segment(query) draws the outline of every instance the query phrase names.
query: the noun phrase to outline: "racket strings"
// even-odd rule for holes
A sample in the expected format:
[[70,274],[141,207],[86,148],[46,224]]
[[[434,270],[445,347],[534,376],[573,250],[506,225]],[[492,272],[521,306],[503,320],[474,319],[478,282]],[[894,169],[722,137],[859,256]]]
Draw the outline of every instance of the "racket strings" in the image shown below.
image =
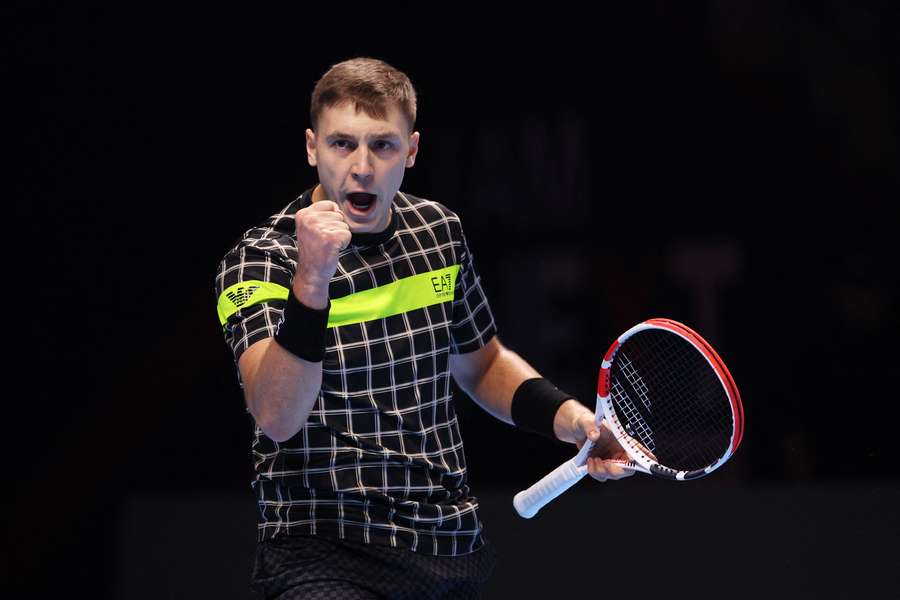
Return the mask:
[[653,329],[636,333],[621,346],[613,363],[610,382],[611,397],[619,420],[627,432],[654,454],[660,464],[676,470],[692,470],[701,469],[717,462],[728,449],[733,428],[729,400],[721,382],[703,355],[691,344],[679,336],[666,331]]
[[[621,408],[622,414],[625,418],[623,422],[630,437],[636,438],[651,452],[655,452],[655,443],[653,437],[653,431],[644,419],[641,413],[633,402],[622,384],[614,378],[610,390],[612,398],[616,405]],[[646,405],[649,410],[649,403]]]
[[650,401],[647,393],[648,389],[646,384],[631,362],[623,353],[621,358],[622,362],[621,367],[621,373],[631,385],[640,399],[648,410],[650,409]]

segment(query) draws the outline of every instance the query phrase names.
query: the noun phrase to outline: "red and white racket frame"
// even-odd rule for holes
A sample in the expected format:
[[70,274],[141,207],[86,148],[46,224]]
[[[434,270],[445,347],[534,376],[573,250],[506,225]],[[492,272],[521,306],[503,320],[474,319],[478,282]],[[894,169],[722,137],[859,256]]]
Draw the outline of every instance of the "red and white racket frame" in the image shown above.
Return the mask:
[[[666,318],[653,318],[638,324],[621,335],[610,347],[603,359],[599,375],[595,419],[597,426],[606,426],[620,443],[630,459],[626,461],[615,461],[620,467],[682,482],[707,475],[725,463],[737,450],[743,435],[743,409],[738,389],[725,364],[711,346],[698,334],[683,324]],[[637,333],[649,329],[663,329],[679,336],[697,349],[710,365],[721,383],[729,399],[734,425],[728,449],[718,461],[702,469],[691,471],[677,471],[662,465],[635,440],[627,434],[613,409],[610,391],[610,368],[617,351],[626,340]],[[571,487],[587,474],[587,459],[594,447],[593,442],[588,441],[573,458],[565,462],[529,488],[516,494],[513,504],[518,513],[525,518],[531,518],[545,505]]]

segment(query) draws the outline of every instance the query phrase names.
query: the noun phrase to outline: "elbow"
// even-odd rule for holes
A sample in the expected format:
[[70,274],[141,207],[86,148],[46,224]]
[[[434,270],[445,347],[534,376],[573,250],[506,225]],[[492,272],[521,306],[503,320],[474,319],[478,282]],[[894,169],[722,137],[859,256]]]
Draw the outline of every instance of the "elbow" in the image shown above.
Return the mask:
[[282,419],[265,418],[254,415],[257,425],[268,438],[275,442],[280,443],[287,441],[296,435],[302,428],[302,423],[296,426],[287,423]]
[[464,355],[451,355],[450,362],[450,369],[455,382],[459,388],[470,396],[474,398],[478,388],[485,379],[488,373],[495,364],[500,356],[507,351],[495,337],[486,345],[480,349]]
[[261,427],[265,435],[273,441],[277,443],[283,443],[294,437],[299,430],[288,430],[276,427],[274,428],[271,427],[267,429]]
[[303,427],[306,421],[305,414],[301,420],[298,415],[285,415],[269,406],[260,406],[254,403],[252,397],[248,394],[246,398],[248,407],[256,424],[268,438],[275,442],[280,443],[284,442],[295,436]]
[[463,377],[459,375],[454,375],[453,379],[459,389],[467,395],[472,396],[472,391],[473,382],[469,379]]

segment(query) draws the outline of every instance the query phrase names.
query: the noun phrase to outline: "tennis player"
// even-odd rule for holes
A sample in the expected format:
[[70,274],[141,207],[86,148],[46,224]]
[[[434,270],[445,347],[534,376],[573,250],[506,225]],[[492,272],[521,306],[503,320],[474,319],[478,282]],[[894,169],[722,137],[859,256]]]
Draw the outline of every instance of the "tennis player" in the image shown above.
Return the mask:
[[317,169],[319,183],[259,225],[248,230],[220,262],[215,280],[219,317],[237,366],[239,381],[255,425],[252,453],[256,476],[253,484],[259,507],[258,546],[251,586],[264,598],[475,598],[492,571],[497,557],[483,532],[478,503],[468,487],[463,443],[454,409],[450,377],[492,416],[524,430],[581,446],[587,438],[602,440],[588,470],[596,480],[618,479],[632,473],[602,459],[624,459],[626,455],[604,427],[595,427],[593,411],[560,390],[501,342],[458,216],[441,204],[400,191],[405,171],[415,164],[421,137],[414,129],[417,97],[408,76],[382,61],[359,57],[333,66],[314,86],[306,142],[308,163]]

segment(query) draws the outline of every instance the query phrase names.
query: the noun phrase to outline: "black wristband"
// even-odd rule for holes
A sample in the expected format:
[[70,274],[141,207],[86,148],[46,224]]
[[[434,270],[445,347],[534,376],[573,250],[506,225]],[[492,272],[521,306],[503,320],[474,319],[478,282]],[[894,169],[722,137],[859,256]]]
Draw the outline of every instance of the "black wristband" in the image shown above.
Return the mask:
[[557,440],[553,427],[555,415],[562,404],[573,396],[560,390],[545,378],[533,378],[525,381],[518,387],[514,394],[511,407],[511,417],[515,425],[520,429]]
[[274,338],[284,349],[298,357],[311,362],[322,362],[325,352],[325,335],[330,307],[330,301],[324,309],[313,309],[301,303],[291,291],[288,295],[282,319],[279,324]]

